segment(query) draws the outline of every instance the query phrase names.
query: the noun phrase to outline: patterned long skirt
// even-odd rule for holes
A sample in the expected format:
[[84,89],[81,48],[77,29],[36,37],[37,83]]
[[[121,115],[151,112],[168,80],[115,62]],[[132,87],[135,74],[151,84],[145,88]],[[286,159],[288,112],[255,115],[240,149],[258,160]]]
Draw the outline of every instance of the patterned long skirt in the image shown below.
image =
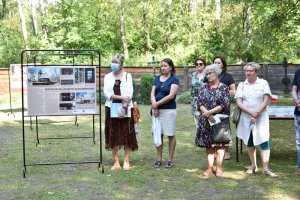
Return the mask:
[[[120,149],[121,148],[128,148],[132,150],[133,151],[138,150],[138,146],[134,126],[134,122],[132,117],[130,118],[121,118],[123,119],[115,118],[110,118],[110,109],[109,107],[105,107],[105,149],[110,150],[111,150],[116,147],[116,148]],[[133,109],[131,109],[131,116],[133,116]]]

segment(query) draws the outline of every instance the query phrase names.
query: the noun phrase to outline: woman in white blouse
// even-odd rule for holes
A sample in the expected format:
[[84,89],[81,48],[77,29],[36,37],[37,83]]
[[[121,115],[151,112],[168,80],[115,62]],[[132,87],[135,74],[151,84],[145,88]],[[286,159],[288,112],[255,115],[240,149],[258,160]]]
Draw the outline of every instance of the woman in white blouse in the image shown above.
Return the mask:
[[237,127],[237,137],[243,140],[243,142],[247,145],[248,149],[248,154],[251,161],[251,167],[245,173],[250,174],[257,172],[256,153],[256,147],[254,146],[260,145],[261,150],[260,150],[264,173],[267,176],[273,177],[277,177],[276,173],[271,172],[268,166],[269,162],[270,154],[270,144],[269,140],[270,136],[269,125],[269,118],[267,110],[267,107],[270,101],[271,95],[270,87],[266,80],[260,79],[257,75],[260,67],[261,66],[254,62],[245,64],[247,65],[244,67],[246,78],[246,80],[238,85],[237,91],[235,95],[237,106],[241,109],[241,113],[240,120]]
[[[124,61],[123,56],[117,54],[112,58],[111,69],[113,71],[105,75],[104,80],[104,93],[106,98],[105,107],[105,148],[108,150],[112,150],[114,164],[111,168],[111,170],[117,170],[121,167],[119,159],[118,152],[120,148],[124,148],[125,152],[123,167],[124,170],[130,170],[129,158],[130,152],[138,149],[138,145],[134,128],[134,122],[132,117],[133,107],[132,100],[133,90],[132,77],[130,73],[125,72],[123,65]],[[112,109],[117,107],[117,109]]]

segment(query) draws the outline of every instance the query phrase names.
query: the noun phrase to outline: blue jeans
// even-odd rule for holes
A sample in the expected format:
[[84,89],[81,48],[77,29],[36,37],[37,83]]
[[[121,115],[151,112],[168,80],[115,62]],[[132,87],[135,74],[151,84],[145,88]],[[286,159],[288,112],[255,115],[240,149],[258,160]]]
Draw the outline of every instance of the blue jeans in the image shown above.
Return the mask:
[[300,115],[295,115],[295,121],[296,137],[296,143],[298,154],[297,159],[298,169],[300,169]]

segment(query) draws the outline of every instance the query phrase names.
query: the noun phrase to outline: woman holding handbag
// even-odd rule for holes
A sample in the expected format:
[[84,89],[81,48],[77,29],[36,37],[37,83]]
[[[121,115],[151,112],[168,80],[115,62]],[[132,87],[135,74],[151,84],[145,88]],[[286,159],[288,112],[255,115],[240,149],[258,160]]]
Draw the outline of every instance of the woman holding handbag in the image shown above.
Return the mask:
[[248,174],[252,174],[257,172],[256,154],[256,147],[254,146],[260,145],[261,149],[260,151],[264,173],[267,176],[274,177],[278,176],[270,170],[268,166],[269,162],[270,154],[270,144],[269,140],[270,136],[269,127],[269,116],[267,111],[267,107],[270,102],[271,96],[271,91],[268,82],[265,80],[258,78],[258,72],[261,66],[254,62],[251,62],[246,64],[244,68],[246,77],[246,80],[238,85],[238,88],[235,97],[237,106],[241,109],[241,113],[239,122],[237,126],[237,137],[243,140],[243,142],[247,145],[248,149],[248,154],[251,161],[251,167],[245,172]]
[[224,84],[220,82],[219,76],[223,71],[215,64],[213,64],[208,66],[204,69],[204,73],[208,81],[200,90],[198,98],[198,106],[200,113],[197,132],[195,142],[196,146],[206,148],[206,152],[208,163],[208,167],[203,173],[204,176],[210,176],[214,171],[214,155],[216,151],[216,176],[221,177],[223,173],[222,170],[222,165],[224,154],[224,149],[228,144],[230,142],[216,142],[213,140],[212,127],[209,123],[216,123],[214,115],[219,114],[224,114],[229,116],[230,106],[230,102],[229,91],[228,87]]
[[104,80],[104,93],[106,98],[105,107],[105,148],[108,150],[112,150],[113,160],[114,164],[111,168],[111,170],[117,170],[121,167],[119,159],[118,152],[120,148],[124,148],[125,152],[125,156],[123,166],[124,170],[130,170],[129,158],[131,151],[137,150],[138,147],[134,125],[133,117],[133,105],[132,101],[133,89],[132,78],[131,74],[126,72],[123,67],[124,60],[122,55],[117,54],[112,58],[111,69],[113,71],[105,75]]

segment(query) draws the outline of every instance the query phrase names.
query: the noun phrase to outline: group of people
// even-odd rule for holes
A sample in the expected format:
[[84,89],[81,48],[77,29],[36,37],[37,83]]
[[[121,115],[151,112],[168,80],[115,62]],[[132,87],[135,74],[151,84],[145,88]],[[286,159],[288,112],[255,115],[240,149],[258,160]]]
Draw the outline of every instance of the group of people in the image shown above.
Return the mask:
[[[221,114],[230,117],[230,97],[234,98],[238,107],[241,109],[240,121],[237,125],[237,137],[243,140],[248,148],[248,154],[251,162],[251,166],[247,168],[246,173],[251,174],[258,172],[256,157],[256,146],[260,145],[260,150],[264,175],[271,177],[278,177],[268,167],[270,156],[270,142],[269,117],[266,109],[271,100],[271,91],[268,82],[258,77],[258,72],[261,66],[254,62],[247,63],[244,67],[246,80],[240,83],[236,89],[234,80],[231,74],[227,73],[227,65],[224,57],[220,56],[216,56],[213,60],[213,64],[206,66],[206,60],[198,57],[195,61],[195,66],[196,70],[192,74],[191,106],[196,128],[195,143],[196,146],[206,148],[207,164],[207,168],[203,173],[204,176],[209,176],[214,173],[218,177],[223,176],[222,167],[223,159],[230,159],[229,142],[214,142],[212,134],[212,124],[216,123],[215,114]],[[132,78],[131,74],[126,72],[123,67],[124,61],[124,57],[118,54],[112,58],[111,72],[104,77],[104,93],[106,97],[105,110],[105,148],[112,151],[114,165],[110,169],[115,170],[121,168],[118,153],[119,149],[124,148],[125,154],[123,165],[124,170],[130,170],[129,157],[130,153],[138,148],[133,118],[127,116],[132,116],[133,110],[132,97],[133,93]],[[165,58],[160,63],[160,75],[155,77],[152,88],[150,97],[152,106],[152,116],[157,117],[161,127],[161,139],[163,140],[163,135],[168,137],[169,144],[168,158],[164,168],[172,168],[174,165],[173,157],[176,145],[176,139],[175,135],[176,125],[176,95],[179,89],[179,80],[175,73],[175,67],[173,61],[169,58]],[[295,114],[296,136],[298,152],[298,166],[297,175],[300,175],[300,91],[300,70],[298,70],[295,75],[293,82],[292,95],[296,105]],[[153,166],[157,168],[161,167],[162,163],[163,141],[161,146],[156,147],[157,155]],[[119,106],[119,117],[112,117],[114,108],[117,103]],[[214,161],[216,158],[216,168],[214,168]]]

